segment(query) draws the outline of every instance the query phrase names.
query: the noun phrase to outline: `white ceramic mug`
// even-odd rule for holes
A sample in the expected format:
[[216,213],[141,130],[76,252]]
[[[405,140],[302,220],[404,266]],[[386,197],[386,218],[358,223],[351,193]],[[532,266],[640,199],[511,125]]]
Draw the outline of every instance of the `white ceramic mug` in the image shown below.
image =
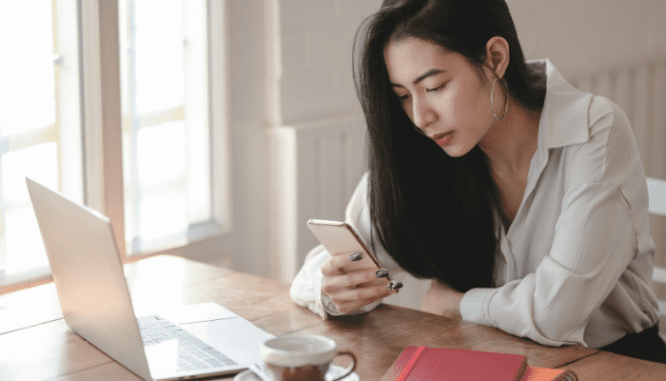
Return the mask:
[[336,357],[345,355],[351,357],[351,363],[344,372],[332,381],[340,380],[353,372],[356,364],[356,359],[353,353],[346,351],[338,352],[336,342],[329,338],[317,335],[287,335],[269,339],[263,343],[260,350],[262,359],[269,373],[274,381],[284,381],[303,380],[324,381],[331,363]]

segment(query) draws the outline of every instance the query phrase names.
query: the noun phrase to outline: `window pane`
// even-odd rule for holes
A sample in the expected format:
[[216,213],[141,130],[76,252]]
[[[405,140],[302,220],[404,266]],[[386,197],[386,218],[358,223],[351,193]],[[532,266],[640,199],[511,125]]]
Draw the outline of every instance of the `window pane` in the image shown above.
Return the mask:
[[55,142],[50,142],[4,154],[2,158],[2,192],[4,205],[25,204],[30,202],[26,187],[25,178],[27,176],[49,188],[54,189],[58,189],[58,169],[57,146]]
[[5,235],[5,244],[4,251],[6,258],[6,268],[12,272],[21,272],[29,269],[48,265],[48,262],[41,237],[27,191],[25,180],[26,176],[52,189],[58,189],[58,169],[57,146],[55,142],[51,142],[11,152],[2,155],[2,182],[3,208],[2,212]]
[[142,114],[163,110],[184,104],[183,43],[183,7],[182,0],[136,0],[136,77],[137,85],[136,89],[137,113]]
[[188,229],[193,224],[209,221],[211,217],[210,148],[210,137],[208,121],[207,32],[206,0],[122,0],[120,6],[121,72],[123,115],[123,134],[126,244],[128,253],[137,253],[148,248],[155,249],[186,243],[180,241],[188,236]]
[[139,230],[139,234],[142,240],[149,242],[161,238],[185,232],[188,226],[188,222],[186,217],[186,201],[185,192],[181,189],[175,189],[171,190],[167,189],[166,191],[154,194],[146,194],[143,198],[141,205],[141,215],[143,218]]
[[20,1],[0,0],[0,51],[2,55],[0,62],[0,134],[7,136],[54,124],[55,120],[54,50],[53,41],[52,0]]
[[137,154],[138,179],[141,187],[164,184],[180,180],[185,174],[186,153],[185,146],[185,125],[183,121],[176,121],[142,128],[138,131]]
[[21,207],[17,207],[6,210],[6,215],[5,220],[7,228],[6,233],[7,267],[12,272],[22,272],[37,267],[48,266],[48,261],[41,236],[31,204]]
[[22,279],[17,274],[48,265],[47,258],[27,190],[25,177],[29,177],[77,202],[83,202],[80,92],[77,25],[77,2],[52,0],[17,1],[0,0],[0,139],[0,285],[6,284],[7,279]]

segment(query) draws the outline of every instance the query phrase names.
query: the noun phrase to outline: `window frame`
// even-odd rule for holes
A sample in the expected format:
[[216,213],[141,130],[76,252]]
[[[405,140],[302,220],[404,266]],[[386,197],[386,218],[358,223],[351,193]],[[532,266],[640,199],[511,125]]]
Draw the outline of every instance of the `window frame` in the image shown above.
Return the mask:
[[[226,60],[228,50],[225,25],[226,17],[226,1],[207,0],[208,16],[209,53],[208,78],[211,167],[212,220],[191,226],[187,234],[187,242],[183,244],[174,243],[170,248],[153,250],[127,255],[125,241],[124,203],[123,188],[122,145],[122,122],[120,92],[120,58],[118,26],[118,2],[114,0],[80,1],[81,6],[83,36],[81,46],[84,53],[83,68],[84,96],[88,101],[84,108],[84,123],[86,156],[86,204],[104,214],[111,219],[123,262],[130,262],[160,254],[172,254],[193,258],[210,259],[210,253],[219,251],[221,247],[230,247],[234,240],[233,235],[231,200],[228,107],[227,65]],[[96,61],[94,57],[106,57]],[[90,16],[99,15],[98,20]]]

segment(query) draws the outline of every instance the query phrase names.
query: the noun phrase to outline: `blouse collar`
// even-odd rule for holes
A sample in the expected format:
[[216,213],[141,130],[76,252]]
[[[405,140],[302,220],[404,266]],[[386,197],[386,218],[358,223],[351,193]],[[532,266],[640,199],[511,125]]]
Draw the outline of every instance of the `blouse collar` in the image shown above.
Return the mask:
[[593,95],[578,90],[568,83],[549,59],[542,60],[529,61],[528,65],[538,68],[545,66],[546,84],[546,95],[539,123],[539,147],[555,148],[584,143],[589,140],[589,108]]

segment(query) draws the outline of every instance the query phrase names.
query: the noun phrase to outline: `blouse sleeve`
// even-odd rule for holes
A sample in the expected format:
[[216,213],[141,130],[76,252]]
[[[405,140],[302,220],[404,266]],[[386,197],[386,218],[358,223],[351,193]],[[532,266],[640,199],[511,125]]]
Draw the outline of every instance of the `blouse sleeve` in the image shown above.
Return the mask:
[[[323,275],[320,268],[330,259],[331,255],[324,249],[322,245],[318,245],[310,251],[306,257],[304,264],[292,283],[290,291],[291,298],[298,304],[311,310],[325,319],[329,316],[342,315],[328,297],[322,294],[322,285]],[[345,221],[353,227],[366,243],[371,242],[370,232],[371,228],[369,209],[367,199],[368,173],[366,173],[359,183],[347,207]],[[379,244],[375,244],[375,254],[383,265],[390,271],[398,267]],[[358,314],[370,311],[378,306],[381,300],[360,308],[349,314]]]
[[461,312],[464,320],[496,327],[513,334],[525,337],[546,345],[585,344],[584,333],[587,323],[594,312],[608,296],[637,252],[637,224],[641,223],[641,197],[647,198],[647,188],[639,186],[645,179],[628,121],[620,109],[608,101],[592,103],[590,111],[590,139],[587,143],[569,147],[564,196],[560,215],[555,226],[555,236],[549,253],[537,267],[535,272],[497,288],[473,289],[465,294],[461,303]]

